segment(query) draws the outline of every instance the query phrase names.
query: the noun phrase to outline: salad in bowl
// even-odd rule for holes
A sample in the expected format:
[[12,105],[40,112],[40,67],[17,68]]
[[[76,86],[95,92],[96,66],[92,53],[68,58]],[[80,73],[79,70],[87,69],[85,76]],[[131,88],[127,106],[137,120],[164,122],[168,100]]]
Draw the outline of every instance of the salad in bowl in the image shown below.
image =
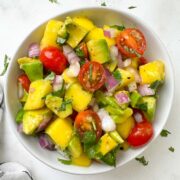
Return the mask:
[[25,135],[34,137],[39,139],[39,144],[46,151],[57,151],[63,154],[64,158],[58,159],[61,163],[87,167],[94,161],[112,166],[116,166],[116,156],[119,151],[126,151],[132,148],[140,148],[151,140],[154,132],[153,123],[158,101],[161,96],[158,92],[159,87],[164,83],[165,73],[165,69],[163,61],[159,60],[150,61],[144,55],[148,42],[141,29],[129,27],[125,27],[122,23],[112,25],[104,24],[103,27],[99,27],[89,18],[82,16],[72,16],[66,18],[62,21],[52,19],[48,21],[42,38],[40,42],[32,42],[27,49],[27,55],[16,60],[21,71],[18,77],[18,98],[22,105],[16,116],[16,121],[18,125],[18,130]]

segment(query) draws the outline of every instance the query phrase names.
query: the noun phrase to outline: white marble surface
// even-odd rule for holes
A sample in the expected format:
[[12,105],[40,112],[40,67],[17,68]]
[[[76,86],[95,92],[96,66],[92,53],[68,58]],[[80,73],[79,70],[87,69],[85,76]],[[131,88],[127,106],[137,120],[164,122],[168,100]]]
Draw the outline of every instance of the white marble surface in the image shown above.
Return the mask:
[[[51,169],[37,160],[28,153],[17,140],[8,125],[7,120],[5,117],[0,127],[0,162],[7,161],[17,161],[29,168],[33,175],[34,179],[38,180],[65,179],[83,180],[85,178],[88,180],[92,179],[97,180],[108,180],[112,179],[131,180],[161,180],[180,180],[180,173],[179,169],[180,165],[180,145],[179,141],[180,137],[180,120],[179,116],[180,98],[180,84],[177,83],[180,76],[180,59],[179,61],[180,53],[179,47],[180,47],[180,0],[105,0],[108,6],[110,6],[129,11],[133,14],[135,14],[141,18],[146,20],[151,27],[156,31],[169,50],[174,65],[176,86],[174,103],[166,127],[166,128],[173,133],[167,138],[158,137],[157,139],[143,154],[149,162],[149,164],[146,168],[134,160],[122,167],[114,170],[108,173],[90,176],[81,176],[62,173]],[[15,51],[18,45],[26,35],[32,29],[43,21],[63,11],[77,7],[93,5],[99,6],[103,0],[59,0],[59,4],[53,4],[46,0],[0,0],[0,70],[2,69],[3,59],[5,53],[11,57]],[[173,153],[167,149],[171,146],[175,147],[175,152]],[[138,7],[135,9],[129,10],[128,7],[133,5]],[[2,83],[6,78],[2,78],[0,82]]]

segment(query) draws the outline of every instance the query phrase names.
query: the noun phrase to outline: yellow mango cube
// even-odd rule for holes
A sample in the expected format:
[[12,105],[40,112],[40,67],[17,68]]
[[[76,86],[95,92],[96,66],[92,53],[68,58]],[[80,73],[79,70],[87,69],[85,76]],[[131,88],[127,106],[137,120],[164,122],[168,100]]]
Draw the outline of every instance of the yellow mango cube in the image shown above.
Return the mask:
[[157,80],[162,81],[164,80],[165,74],[165,70],[164,63],[162,61],[158,60],[154,61],[153,61],[139,67],[139,71],[142,81],[143,84],[150,84]]
[[72,164],[76,165],[77,166],[81,166],[86,167],[90,166],[92,161],[91,160],[85,153],[82,153],[79,157],[75,158],[76,157],[72,157]]
[[58,118],[52,122],[48,127],[45,132],[45,133],[49,135],[55,143],[57,145],[63,150],[68,146],[69,142],[71,139],[73,132],[73,128],[71,119],[67,118],[68,119],[62,119]]
[[85,17],[81,16],[76,16],[78,17],[74,17],[73,20],[74,22],[84,28],[89,31],[93,29],[95,26],[92,21]]
[[69,77],[67,74],[67,70],[69,69],[65,69],[62,75],[63,79],[64,80],[66,84],[71,84],[77,81],[77,78],[73,77]]
[[115,39],[109,38],[104,36],[104,33],[102,28],[95,28],[91,30],[88,34],[85,40],[87,42],[91,40],[105,39],[109,47],[113,46],[114,44],[115,46]]
[[100,139],[98,152],[100,152],[103,156],[115,148],[118,144],[108,133],[107,133],[103,135]]
[[48,22],[45,29],[44,35],[42,39],[40,44],[40,48],[42,49],[49,46],[59,47],[59,45],[57,45],[56,41],[59,29],[62,27],[63,23],[63,22],[55,20],[52,20],[48,21]]
[[44,97],[48,94],[52,92],[52,86],[50,81],[48,80],[35,80],[37,81],[33,81],[30,85],[29,93],[27,99],[26,104],[25,102],[24,110],[33,110],[43,108],[45,104],[45,99],[42,97]]
[[71,84],[69,88],[66,91],[65,95],[65,99],[71,99],[72,101],[72,105],[73,109],[77,111],[77,112],[84,111],[88,106],[92,98],[92,93],[86,92],[88,91],[83,90],[82,86],[78,83],[74,83],[72,84]]
[[117,130],[120,135],[123,139],[127,139],[127,138],[129,135],[132,129],[135,125],[135,122],[133,117],[132,116],[130,117],[122,123],[118,124],[117,125]]

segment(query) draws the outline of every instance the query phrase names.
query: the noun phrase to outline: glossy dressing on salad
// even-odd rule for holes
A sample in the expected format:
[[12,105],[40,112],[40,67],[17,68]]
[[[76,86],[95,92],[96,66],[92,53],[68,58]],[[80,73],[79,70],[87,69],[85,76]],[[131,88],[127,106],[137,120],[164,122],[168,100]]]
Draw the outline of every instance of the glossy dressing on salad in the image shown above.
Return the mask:
[[66,155],[64,159],[58,159],[61,163],[82,166],[90,166],[93,160],[112,166],[116,166],[116,156],[118,151],[130,148],[138,148],[150,141],[153,135],[153,123],[158,96],[157,93],[159,86],[163,84],[165,75],[163,62],[160,60],[149,61],[144,56],[146,48],[146,42],[145,37],[139,29],[126,27],[119,25],[104,25],[104,27],[98,27],[89,19],[85,17],[67,17],[64,22],[56,20],[50,20],[46,26],[43,37],[40,43],[33,42],[29,47],[26,57],[19,58],[17,61],[21,70],[21,73],[18,78],[18,94],[22,107],[18,112],[16,117],[16,121],[18,125],[18,130],[26,135],[38,137],[40,146],[46,150],[54,151],[52,150],[62,151]]

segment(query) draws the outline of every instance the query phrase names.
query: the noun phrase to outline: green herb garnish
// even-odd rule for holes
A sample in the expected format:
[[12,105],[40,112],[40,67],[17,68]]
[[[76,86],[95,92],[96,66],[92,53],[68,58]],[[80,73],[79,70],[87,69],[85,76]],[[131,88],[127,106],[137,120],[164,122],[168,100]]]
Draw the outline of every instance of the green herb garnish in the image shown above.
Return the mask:
[[113,75],[116,80],[120,81],[122,79],[121,74],[118,70],[117,70],[113,72]]
[[56,0],[49,0],[49,2],[54,3],[58,3],[58,1]]
[[86,56],[85,55],[83,51],[84,50],[79,49],[81,48],[76,48],[75,51],[77,55],[78,56],[82,58]]
[[137,108],[144,111],[147,111],[147,102],[145,103],[137,104],[136,107]]
[[172,133],[168,131],[169,130],[163,129],[160,134],[162,137],[166,137],[170,134]]
[[89,71],[89,75],[90,83],[93,79],[92,74],[93,70],[93,66],[94,65],[90,64]]
[[65,111],[66,109],[66,105],[73,103],[72,102],[72,100],[70,99],[63,101],[59,110],[61,111]]
[[172,147],[173,146],[169,147],[169,151],[174,152],[176,150]]
[[63,164],[67,165],[71,165],[72,163],[72,161],[71,160],[67,160],[58,158],[58,161],[62,163]]
[[96,141],[96,133],[93,131],[86,131],[83,135],[82,142],[87,145],[93,145]]
[[55,73],[53,72],[52,72],[44,79],[47,80],[53,81],[55,77]]
[[81,59],[79,63],[80,63],[80,66],[83,66],[86,62],[86,60],[82,59]]
[[112,28],[122,31],[126,28],[125,27],[124,25],[113,25],[109,27]]
[[134,9],[138,7],[135,6],[129,6],[128,9]]
[[107,2],[103,2],[102,4],[101,2],[101,6],[107,6],[106,3]]
[[10,58],[5,54],[4,59],[4,68],[2,72],[1,71],[0,76],[3,76],[6,72],[9,65]]
[[135,158],[135,160],[139,161],[141,163],[145,166],[147,166],[149,162],[150,161],[146,161],[145,157],[143,156],[139,158]]
[[150,88],[155,90],[155,91],[160,87],[158,86],[162,85],[162,82],[158,80],[154,81],[150,86]]

